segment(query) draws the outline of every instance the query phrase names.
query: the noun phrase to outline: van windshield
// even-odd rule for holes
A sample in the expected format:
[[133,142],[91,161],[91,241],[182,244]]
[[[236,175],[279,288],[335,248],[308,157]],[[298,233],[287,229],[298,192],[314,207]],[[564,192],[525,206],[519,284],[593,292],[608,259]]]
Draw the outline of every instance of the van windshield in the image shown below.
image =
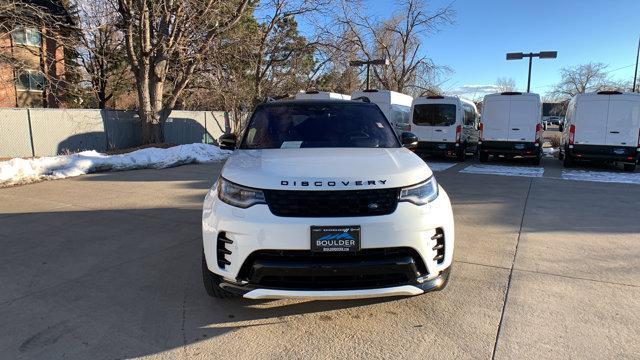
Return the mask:
[[257,109],[251,119],[240,148],[245,149],[309,148],[345,147],[350,148],[389,148],[400,147],[399,141],[384,115],[377,106],[366,104],[356,104],[345,101],[344,103],[286,103],[270,105]]
[[456,105],[452,104],[419,104],[414,106],[413,123],[420,126],[449,126],[455,124],[456,120]]

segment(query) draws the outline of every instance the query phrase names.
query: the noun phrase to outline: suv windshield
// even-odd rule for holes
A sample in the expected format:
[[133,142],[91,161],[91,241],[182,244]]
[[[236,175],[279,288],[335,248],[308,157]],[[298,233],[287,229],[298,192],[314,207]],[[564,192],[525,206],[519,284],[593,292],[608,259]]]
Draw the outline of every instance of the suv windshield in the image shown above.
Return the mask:
[[391,148],[400,146],[394,132],[381,111],[376,106],[358,103],[345,103],[285,103],[269,105],[257,109],[250,121],[244,138],[240,148],[245,149],[306,148],[346,147],[351,148]]
[[452,104],[421,104],[414,106],[413,121],[414,124],[422,126],[449,126],[454,124],[456,120],[456,105]]

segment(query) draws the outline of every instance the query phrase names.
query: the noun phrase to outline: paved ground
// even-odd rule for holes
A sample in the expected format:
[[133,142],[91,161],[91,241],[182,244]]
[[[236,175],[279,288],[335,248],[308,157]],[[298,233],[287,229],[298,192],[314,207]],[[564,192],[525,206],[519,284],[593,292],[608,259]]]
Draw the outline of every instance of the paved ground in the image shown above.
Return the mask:
[[2,358],[69,358],[86,359],[147,357],[152,358],[423,358],[452,359],[639,358],[640,349],[640,185],[579,182],[558,179],[559,161],[545,159],[545,178],[514,177],[458,173],[463,164],[436,174],[451,196],[455,209],[457,238],[453,278],[445,291],[411,298],[359,301],[249,301],[240,299],[217,301],[205,297],[200,278],[200,208],[204,193],[219,173],[220,164],[186,166],[165,170],[148,170],[101,174],[0,190],[0,353]]

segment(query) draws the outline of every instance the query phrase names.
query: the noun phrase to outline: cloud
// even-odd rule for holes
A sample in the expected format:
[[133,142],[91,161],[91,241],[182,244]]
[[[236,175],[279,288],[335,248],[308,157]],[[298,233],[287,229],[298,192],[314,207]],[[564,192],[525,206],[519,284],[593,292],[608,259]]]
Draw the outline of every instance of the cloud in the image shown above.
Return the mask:
[[454,95],[466,96],[467,97],[473,97],[471,98],[482,96],[486,94],[501,92],[499,86],[491,84],[466,84],[468,85],[463,85],[452,90],[448,92]]

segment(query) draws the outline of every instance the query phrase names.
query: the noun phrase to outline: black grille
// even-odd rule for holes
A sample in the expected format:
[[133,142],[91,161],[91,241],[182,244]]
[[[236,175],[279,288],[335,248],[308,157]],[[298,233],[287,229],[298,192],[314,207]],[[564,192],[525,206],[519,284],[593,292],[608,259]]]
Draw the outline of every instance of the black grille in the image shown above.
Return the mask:
[[234,242],[227,238],[225,232],[220,232],[218,235],[216,245],[217,256],[217,260],[218,266],[222,269],[231,264],[226,258],[226,255],[229,255],[233,253],[226,247],[227,244],[231,244]]
[[445,254],[445,243],[444,232],[441,228],[437,228],[436,233],[431,239],[437,241],[432,249],[436,252],[436,254],[433,259],[435,261],[439,264],[443,263]]
[[241,268],[239,278],[247,281],[252,285],[269,288],[288,289],[361,289],[400,285],[415,282],[416,278],[428,274],[426,267],[418,253],[410,248],[381,248],[379,249],[363,249],[355,253],[328,253],[312,252],[308,250],[265,250],[252,253],[247,259]]
[[390,189],[354,190],[319,191],[268,190],[264,190],[267,203],[272,213],[277,216],[290,217],[342,217],[386,215],[394,212],[397,206],[400,189],[394,188]]

